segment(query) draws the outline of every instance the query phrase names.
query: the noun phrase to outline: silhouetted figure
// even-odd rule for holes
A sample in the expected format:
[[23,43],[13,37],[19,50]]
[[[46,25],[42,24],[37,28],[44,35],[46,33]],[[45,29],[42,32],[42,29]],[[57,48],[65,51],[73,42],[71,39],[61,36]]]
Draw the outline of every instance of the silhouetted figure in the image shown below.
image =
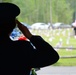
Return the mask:
[[[18,6],[14,4],[10,3],[0,3],[0,75],[29,75],[30,73],[31,68],[36,68],[40,67],[39,68],[51,65],[57,62],[59,58],[59,55],[58,54],[51,45],[44,40],[41,36],[34,35],[23,25],[17,20],[16,21],[16,17],[20,14],[20,10]],[[17,24],[18,27],[24,35],[24,36],[30,40],[30,41],[21,40],[17,40],[15,41],[11,40],[9,36],[10,36],[11,33]],[[33,46],[34,44],[35,48]]]
[[72,27],[74,28],[74,35],[76,39],[76,19],[74,23],[72,23]]

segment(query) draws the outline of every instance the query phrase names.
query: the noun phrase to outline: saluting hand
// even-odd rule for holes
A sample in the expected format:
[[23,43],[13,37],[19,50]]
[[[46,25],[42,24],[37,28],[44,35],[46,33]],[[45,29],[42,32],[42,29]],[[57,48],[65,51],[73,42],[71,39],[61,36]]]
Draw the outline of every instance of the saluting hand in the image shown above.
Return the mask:
[[16,23],[18,27],[24,35],[24,36],[29,39],[33,36],[32,35],[28,28],[21,23],[16,19]]

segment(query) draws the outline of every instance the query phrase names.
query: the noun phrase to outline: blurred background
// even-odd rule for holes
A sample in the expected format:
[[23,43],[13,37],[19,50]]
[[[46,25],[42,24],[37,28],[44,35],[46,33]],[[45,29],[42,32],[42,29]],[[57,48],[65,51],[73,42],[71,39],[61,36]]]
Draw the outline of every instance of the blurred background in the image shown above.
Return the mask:
[[[38,34],[42,36],[46,41],[54,47],[57,52],[58,50],[58,52],[60,56],[60,60],[55,64],[52,66],[76,66],[76,20],[75,22],[76,18],[76,0],[21,0],[23,1],[17,0],[0,0],[0,2],[10,2],[15,4],[19,6],[21,11],[20,15],[17,17],[21,23],[28,27],[30,31],[34,34]],[[16,27],[11,34],[11,39],[15,41],[16,40],[18,40],[21,35],[21,39],[22,37],[22,36],[24,37],[20,31],[17,27]]]

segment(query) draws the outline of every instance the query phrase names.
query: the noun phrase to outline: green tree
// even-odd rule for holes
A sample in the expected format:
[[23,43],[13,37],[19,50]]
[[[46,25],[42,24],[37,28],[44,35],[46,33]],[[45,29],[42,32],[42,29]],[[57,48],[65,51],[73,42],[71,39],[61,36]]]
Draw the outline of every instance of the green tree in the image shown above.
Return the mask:
[[[71,17],[72,16],[73,10],[70,9],[70,6],[69,3],[66,2],[66,0],[57,0],[57,1],[56,0],[53,0],[53,6],[52,6],[53,8],[52,8],[53,9],[53,12],[54,14],[53,15],[54,17],[53,17],[53,20],[54,22],[63,22],[63,23],[69,23],[72,20],[72,17]],[[56,19],[55,18],[56,18]],[[55,20],[54,20],[55,19]]]
[[[73,10],[75,9],[71,8],[75,6],[73,6],[73,2],[76,0],[69,0],[71,1],[67,0],[21,0],[23,1],[15,0],[4,0],[2,1],[6,1],[14,3],[20,7],[21,12],[19,16],[18,15],[19,20],[20,20],[29,24],[31,24],[37,22],[46,22],[44,23],[53,22],[53,23],[57,22],[70,23],[72,19],[72,16],[74,12]],[[72,3],[72,7],[71,5]]]
[[11,2],[13,0],[1,0],[1,2]]
[[76,18],[76,0],[67,0],[67,4],[69,1],[70,6],[73,11],[73,13],[72,16],[73,14],[72,18],[72,22],[74,22]]

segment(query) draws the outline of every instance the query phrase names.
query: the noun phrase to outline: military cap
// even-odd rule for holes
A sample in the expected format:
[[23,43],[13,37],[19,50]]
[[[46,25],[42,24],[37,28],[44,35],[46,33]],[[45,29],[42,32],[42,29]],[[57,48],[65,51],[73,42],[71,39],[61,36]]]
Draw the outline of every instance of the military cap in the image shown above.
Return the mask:
[[15,4],[6,2],[2,2],[1,4],[0,2],[0,20],[2,18],[6,18],[6,19],[10,18],[14,18],[20,14],[20,8]]

